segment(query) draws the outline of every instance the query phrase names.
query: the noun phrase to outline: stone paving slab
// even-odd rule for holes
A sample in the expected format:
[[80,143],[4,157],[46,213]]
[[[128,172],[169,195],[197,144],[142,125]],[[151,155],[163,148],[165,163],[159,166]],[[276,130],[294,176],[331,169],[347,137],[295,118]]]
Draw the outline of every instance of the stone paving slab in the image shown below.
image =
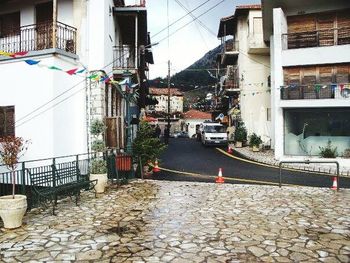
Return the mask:
[[34,210],[25,215],[23,227],[13,230],[0,229],[0,262],[7,262],[236,262],[350,262],[350,190],[343,190],[336,192],[326,189],[303,187],[282,187],[201,183],[154,181],[144,181],[138,180],[119,188],[110,186],[106,193],[95,199],[93,193],[83,193],[79,207],[74,205],[74,200],[65,199],[59,203],[56,217],[50,214],[51,210]]

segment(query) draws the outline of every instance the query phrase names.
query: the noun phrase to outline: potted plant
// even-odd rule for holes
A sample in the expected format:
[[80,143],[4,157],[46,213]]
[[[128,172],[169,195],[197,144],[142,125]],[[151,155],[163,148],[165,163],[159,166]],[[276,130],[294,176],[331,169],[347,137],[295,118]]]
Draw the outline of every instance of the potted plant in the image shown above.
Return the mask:
[[254,133],[250,136],[249,141],[249,146],[252,147],[253,151],[253,152],[257,152],[259,151],[259,147],[262,142],[261,137],[259,136],[255,133]]
[[141,163],[141,167],[143,168],[146,173],[150,172],[150,168],[149,161],[155,161],[165,149],[166,145],[161,142],[159,138],[153,138],[154,131],[150,125],[146,121],[142,121],[138,130],[137,135],[133,142],[133,152],[135,156],[139,159]]
[[22,224],[22,220],[27,208],[27,199],[25,195],[15,195],[16,176],[15,171],[17,167],[19,159],[23,156],[27,148],[29,141],[25,141],[23,138],[14,136],[8,136],[0,138],[0,156],[1,160],[7,167],[11,171],[12,187],[12,195],[0,196],[0,216],[4,223],[4,227],[11,229],[20,227]]
[[94,157],[90,164],[90,180],[97,180],[97,185],[96,183],[95,188],[96,193],[103,193],[107,184],[108,179],[107,174],[107,165],[106,160],[103,159],[103,153],[106,148],[104,141],[102,136],[105,129],[105,125],[102,121],[98,119],[94,119],[91,123],[90,130],[91,135],[93,135],[93,139],[92,143],[91,148],[94,153]]
[[330,140],[328,140],[327,145],[326,147],[319,147],[320,151],[320,156],[324,158],[336,158],[338,155],[337,151],[337,147],[332,147],[332,144]]
[[241,148],[243,143],[243,142],[247,140],[247,131],[243,123],[242,123],[238,125],[235,131],[234,136],[235,145],[237,148]]

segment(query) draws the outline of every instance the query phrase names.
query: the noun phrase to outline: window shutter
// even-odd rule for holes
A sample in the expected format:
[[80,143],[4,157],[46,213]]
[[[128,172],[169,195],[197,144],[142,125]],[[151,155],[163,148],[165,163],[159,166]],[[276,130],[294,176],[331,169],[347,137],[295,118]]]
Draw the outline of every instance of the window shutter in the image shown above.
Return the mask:
[[334,45],[334,32],[333,28],[334,28],[335,16],[336,15],[332,14],[327,15],[323,14],[319,16],[317,20],[318,20],[319,40],[319,46],[330,46]]
[[332,82],[332,77],[333,67],[331,66],[322,66],[320,67],[319,68],[319,83],[322,84],[331,84]]

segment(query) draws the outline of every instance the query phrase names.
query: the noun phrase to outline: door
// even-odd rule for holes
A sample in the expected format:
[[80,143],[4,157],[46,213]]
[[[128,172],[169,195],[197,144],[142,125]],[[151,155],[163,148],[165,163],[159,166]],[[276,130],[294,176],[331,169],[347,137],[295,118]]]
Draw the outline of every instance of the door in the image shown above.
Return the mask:
[[36,18],[36,36],[37,50],[47,49],[52,47],[52,34],[53,8],[53,4],[51,0],[50,2],[42,3],[35,6]]

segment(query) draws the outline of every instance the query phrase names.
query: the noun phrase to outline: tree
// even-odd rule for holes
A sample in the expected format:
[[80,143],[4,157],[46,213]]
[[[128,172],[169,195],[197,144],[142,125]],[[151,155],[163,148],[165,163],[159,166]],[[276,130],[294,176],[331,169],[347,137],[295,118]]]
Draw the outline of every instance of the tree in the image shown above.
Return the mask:
[[30,142],[29,140],[25,140],[21,137],[11,136],[0,137],[0,157],[2,161],[8,168],[12,173],[12,194],[13,200],[15,197],[15,186],[16,182],[15,171],[18,165],[18,163],[19,159],[23,156],[27,149]]

